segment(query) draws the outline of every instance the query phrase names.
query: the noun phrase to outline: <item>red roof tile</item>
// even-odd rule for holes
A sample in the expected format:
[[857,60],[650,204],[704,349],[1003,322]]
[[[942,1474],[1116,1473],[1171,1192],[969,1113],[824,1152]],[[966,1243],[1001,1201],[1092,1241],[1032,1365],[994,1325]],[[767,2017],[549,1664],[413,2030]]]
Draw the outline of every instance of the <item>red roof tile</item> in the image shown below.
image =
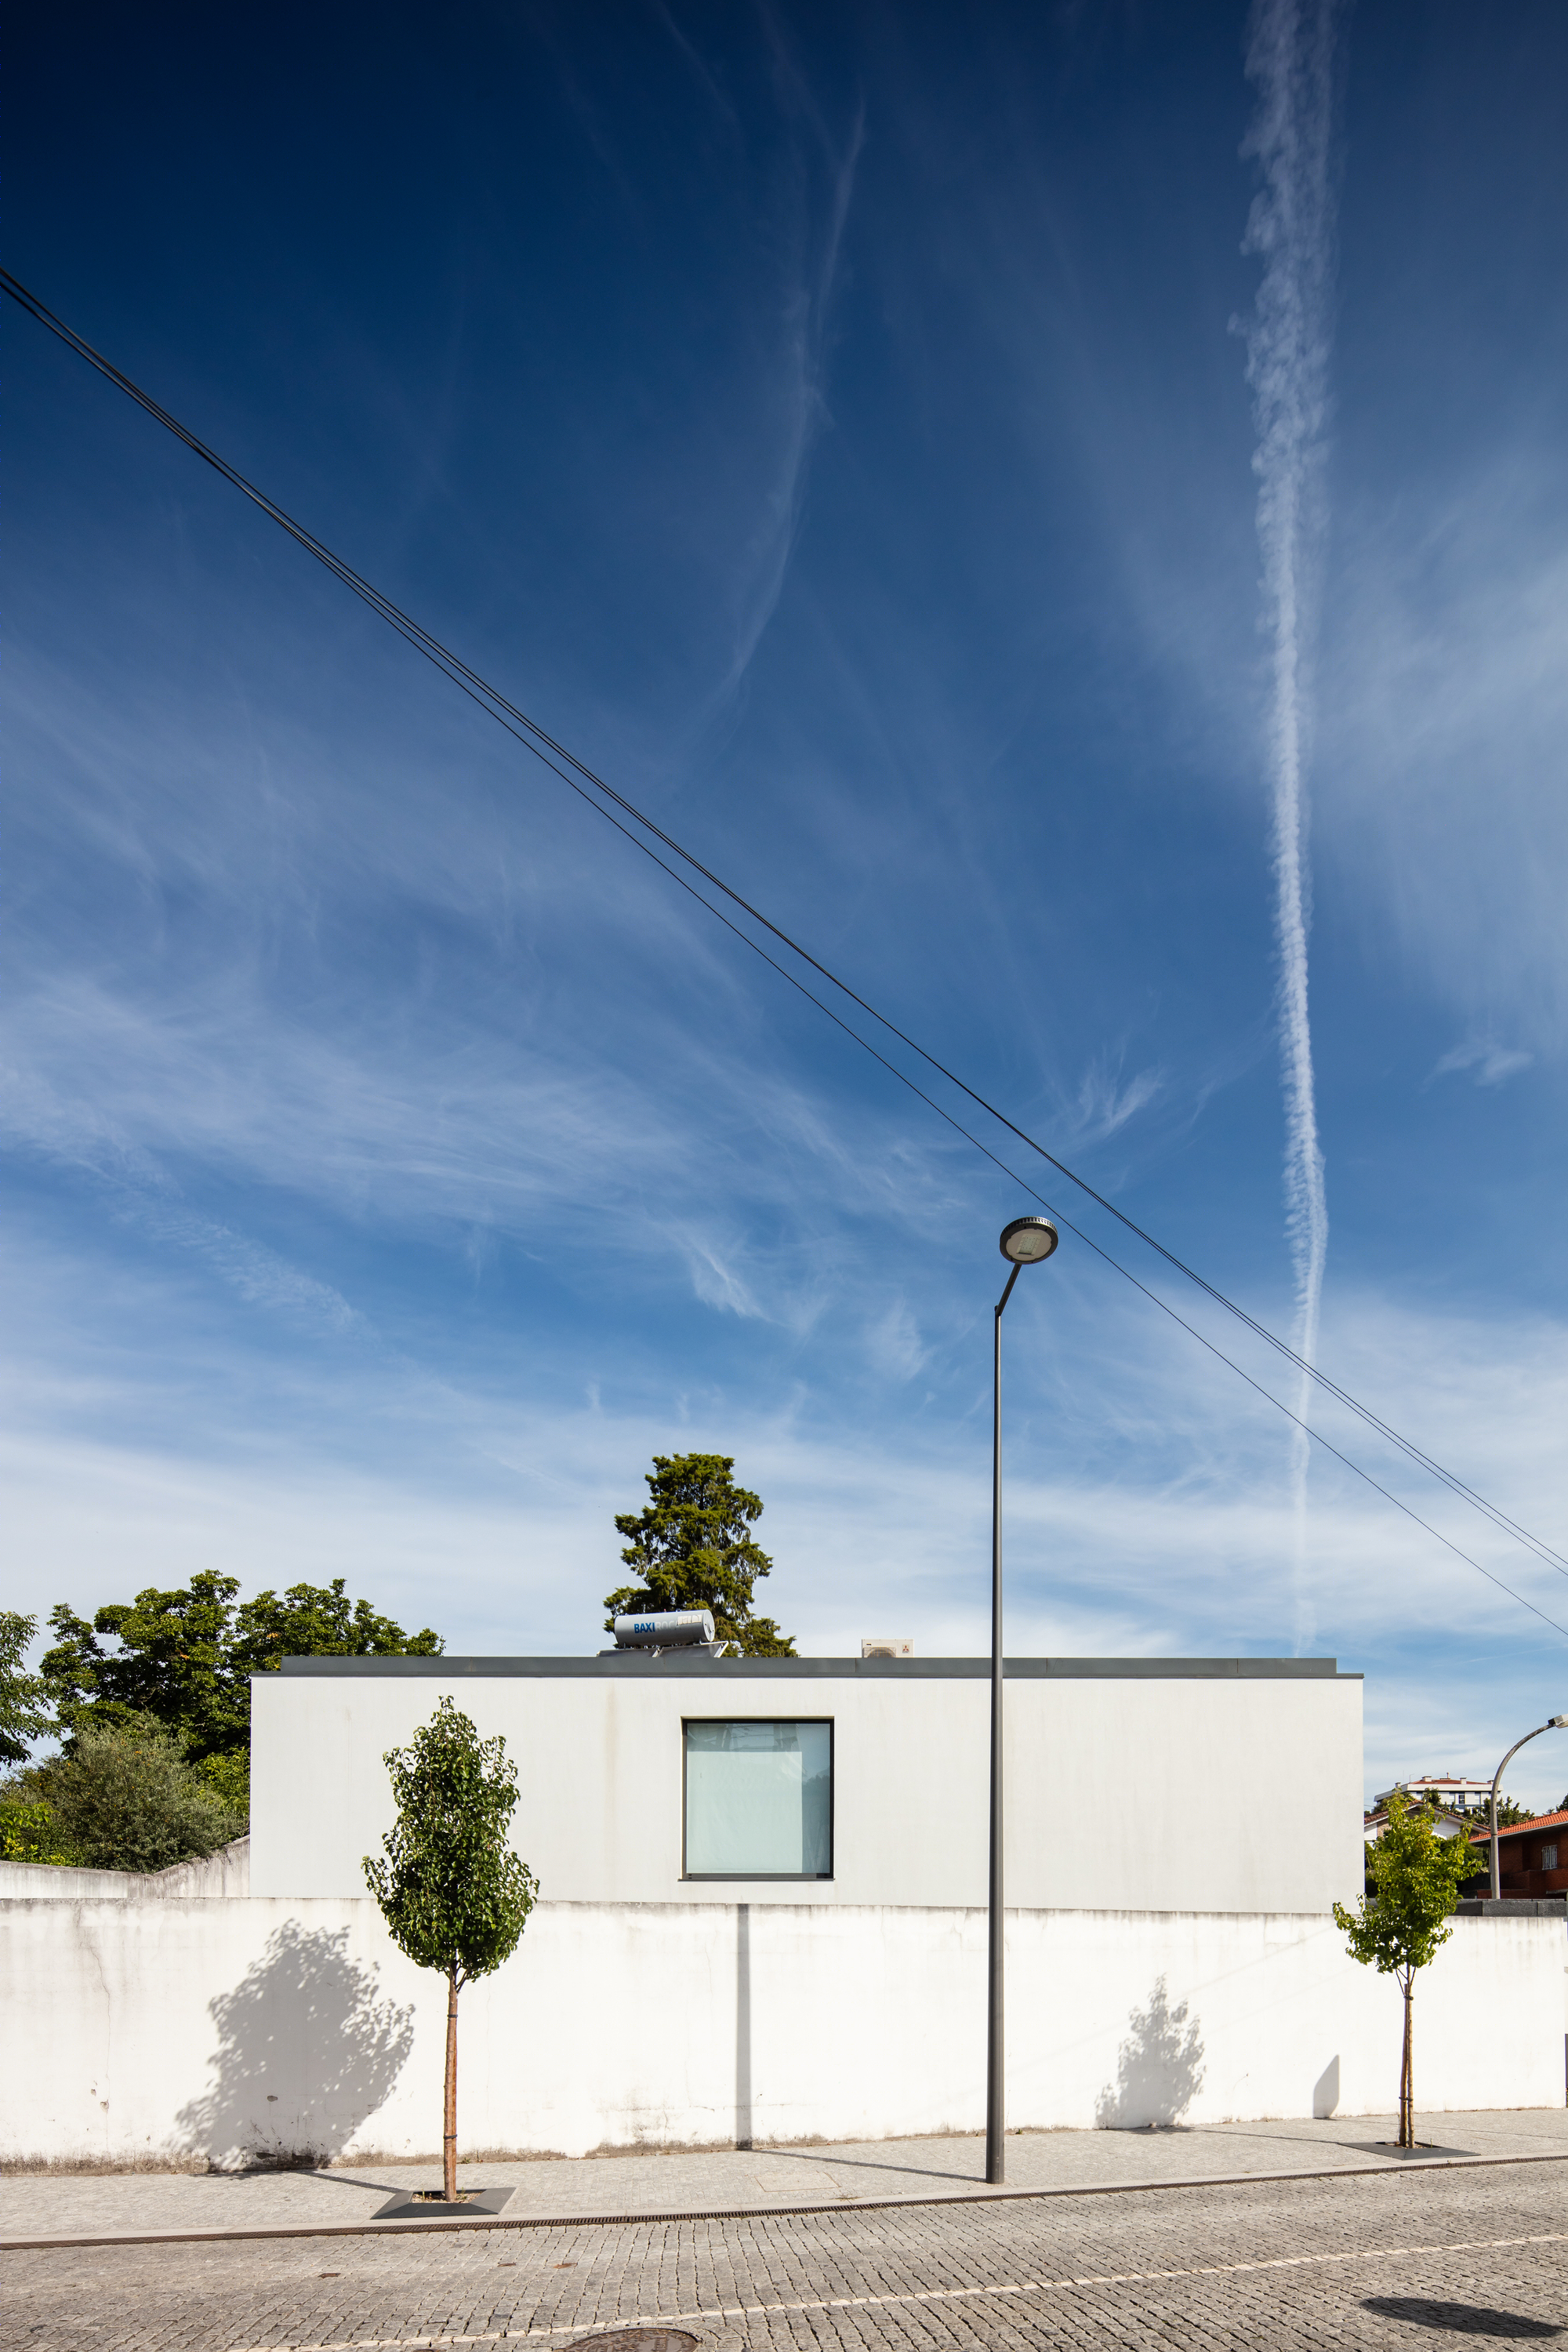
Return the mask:
[[[1544,1829],[1568,1824],[1568,1809],[1499,1827],[1500,1839],[1528,1834]],[[1489,1824],[1483,1830],[1472,1832],[1471,1843],[1490,1843]]]

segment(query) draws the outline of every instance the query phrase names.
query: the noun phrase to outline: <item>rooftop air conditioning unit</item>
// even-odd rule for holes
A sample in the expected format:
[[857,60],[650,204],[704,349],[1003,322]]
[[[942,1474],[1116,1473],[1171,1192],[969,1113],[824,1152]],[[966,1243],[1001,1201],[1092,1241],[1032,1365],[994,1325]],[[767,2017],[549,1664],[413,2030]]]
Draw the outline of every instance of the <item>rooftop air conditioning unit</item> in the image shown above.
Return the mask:
[[896,1658],[909,1658],[914,1655],[914,1644],[912,1639],[899,1637],[879,1637],[863,1640],[861,1645],[861,1659],[880,1657]]
[[715,1627],[712,1614],[706,1610],[617,1616],[613,1622],[616,1648],[659,1650],[714,1645]]

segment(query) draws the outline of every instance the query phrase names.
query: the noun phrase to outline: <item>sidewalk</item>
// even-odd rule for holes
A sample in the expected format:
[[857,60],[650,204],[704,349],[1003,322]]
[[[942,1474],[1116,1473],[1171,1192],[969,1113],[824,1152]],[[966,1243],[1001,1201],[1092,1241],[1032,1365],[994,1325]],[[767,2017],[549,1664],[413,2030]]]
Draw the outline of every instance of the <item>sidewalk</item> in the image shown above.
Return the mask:
[[[1394,2136],[1392,2116],[1130,2131],[1067,2131],[1009,2136],[1005,2189],[986,2189],[981,2137],[563,2159],[508,2158],[459,2168],[463,2187],[516,2183],[505,2223],[721,2213],[856,2203],[1158,2188],[1231,2179],[1399,2168],[1412,2161],[1378,2147]],[[9,2175],[0,2184],[0,2245],[134,2237],[425,2228],[430,2223],[374,2224],[374,2212],[395,2190],[440,2186],[439,2167],[348,2164],[318,2172],[258,2172],[237,2175]],[[1568,2108],[1419,2116],[1418,2136],[1442,2152],[1418,2162],[1568,2158]]]

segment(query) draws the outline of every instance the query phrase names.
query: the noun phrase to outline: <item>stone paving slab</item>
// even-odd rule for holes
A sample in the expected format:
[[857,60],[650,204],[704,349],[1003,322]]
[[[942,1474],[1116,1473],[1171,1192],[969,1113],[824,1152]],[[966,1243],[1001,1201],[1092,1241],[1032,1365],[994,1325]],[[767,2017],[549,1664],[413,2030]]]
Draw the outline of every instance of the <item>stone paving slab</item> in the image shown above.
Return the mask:
[[653,2325],[685,2328],[703,2352],[944,2352],[944,2347],[1159,2347],[1159,2352],[1354,2352],[1462,2336],[1568,2343],[1568,2213],[1556,2165],[1502,2160],[1467,2168],[1390,2169],[1291,2182],[1258,2179],[1223,2190],[1173,2183],[1157,2198],[1127,2198],[1091,2190],[1058,2199],[853,2208],[794,2217],[755,2212],[721,2221],[550,2222],[527,2231],[58,2248],[7,2257],[0,2347],[32,2352],[421,2352],[526,2343],[542,2352],[570,2352],[589,2333]]
[[[976,2136],[850,2144],[487,2163],[459,2168],[460,2185],[471,2189],[514,2182],[506,2220],[701,2213],[993,2195],[984,2181],[984,2138]],[[410,2226],[372,2222],[375,2211],[394,2192],[440,2185],[439,2166],[340,2166],[320,2171],[231,2174],[8,2175],[0,2185],[0,2246],[56,2237]],[[1021,2133],[1008,2137],[1008,2191],[1112,2189],[1398,2167],[1394,2117],[1354,2117],[1152,2130]],[[1568,2109],[1470,2112],[1418,2118],[1418,2137],[1464,2158],[1568,2158]]]

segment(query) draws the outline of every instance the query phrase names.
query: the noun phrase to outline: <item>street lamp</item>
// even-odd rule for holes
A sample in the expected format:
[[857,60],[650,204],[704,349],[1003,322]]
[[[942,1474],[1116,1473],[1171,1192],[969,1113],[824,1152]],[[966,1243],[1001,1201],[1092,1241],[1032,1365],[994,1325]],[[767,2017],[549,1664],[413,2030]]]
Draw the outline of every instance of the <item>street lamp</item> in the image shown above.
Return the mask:
[[1032,1214],[1013,1220],[1002,1231],[999,1248],[1012,1267],[994,1317],[994,1412],[990,1795],[988,1917],[988,1969],[986,2181],[994,2186],[1005,2181],[1005,1929],[1003,1851],[1004,1749],[1003,1685],[1004,1682],[1000,1382],[1002,1317],[1022,1266],[1048,1259],[1058,1244],[1058,1233],[1050,1220]]
[[1568,1728],[1568,1715],[1558,1715],[1522,1737],[1503,1757],[1493,1780],[1490,1794],[1490,1889],[1492,1900],[1500,1899],[1500,1876],[1498,1813],[1498,1792],[1502,1773],[1508,1763],[1523,1745],[1551,1728]]

